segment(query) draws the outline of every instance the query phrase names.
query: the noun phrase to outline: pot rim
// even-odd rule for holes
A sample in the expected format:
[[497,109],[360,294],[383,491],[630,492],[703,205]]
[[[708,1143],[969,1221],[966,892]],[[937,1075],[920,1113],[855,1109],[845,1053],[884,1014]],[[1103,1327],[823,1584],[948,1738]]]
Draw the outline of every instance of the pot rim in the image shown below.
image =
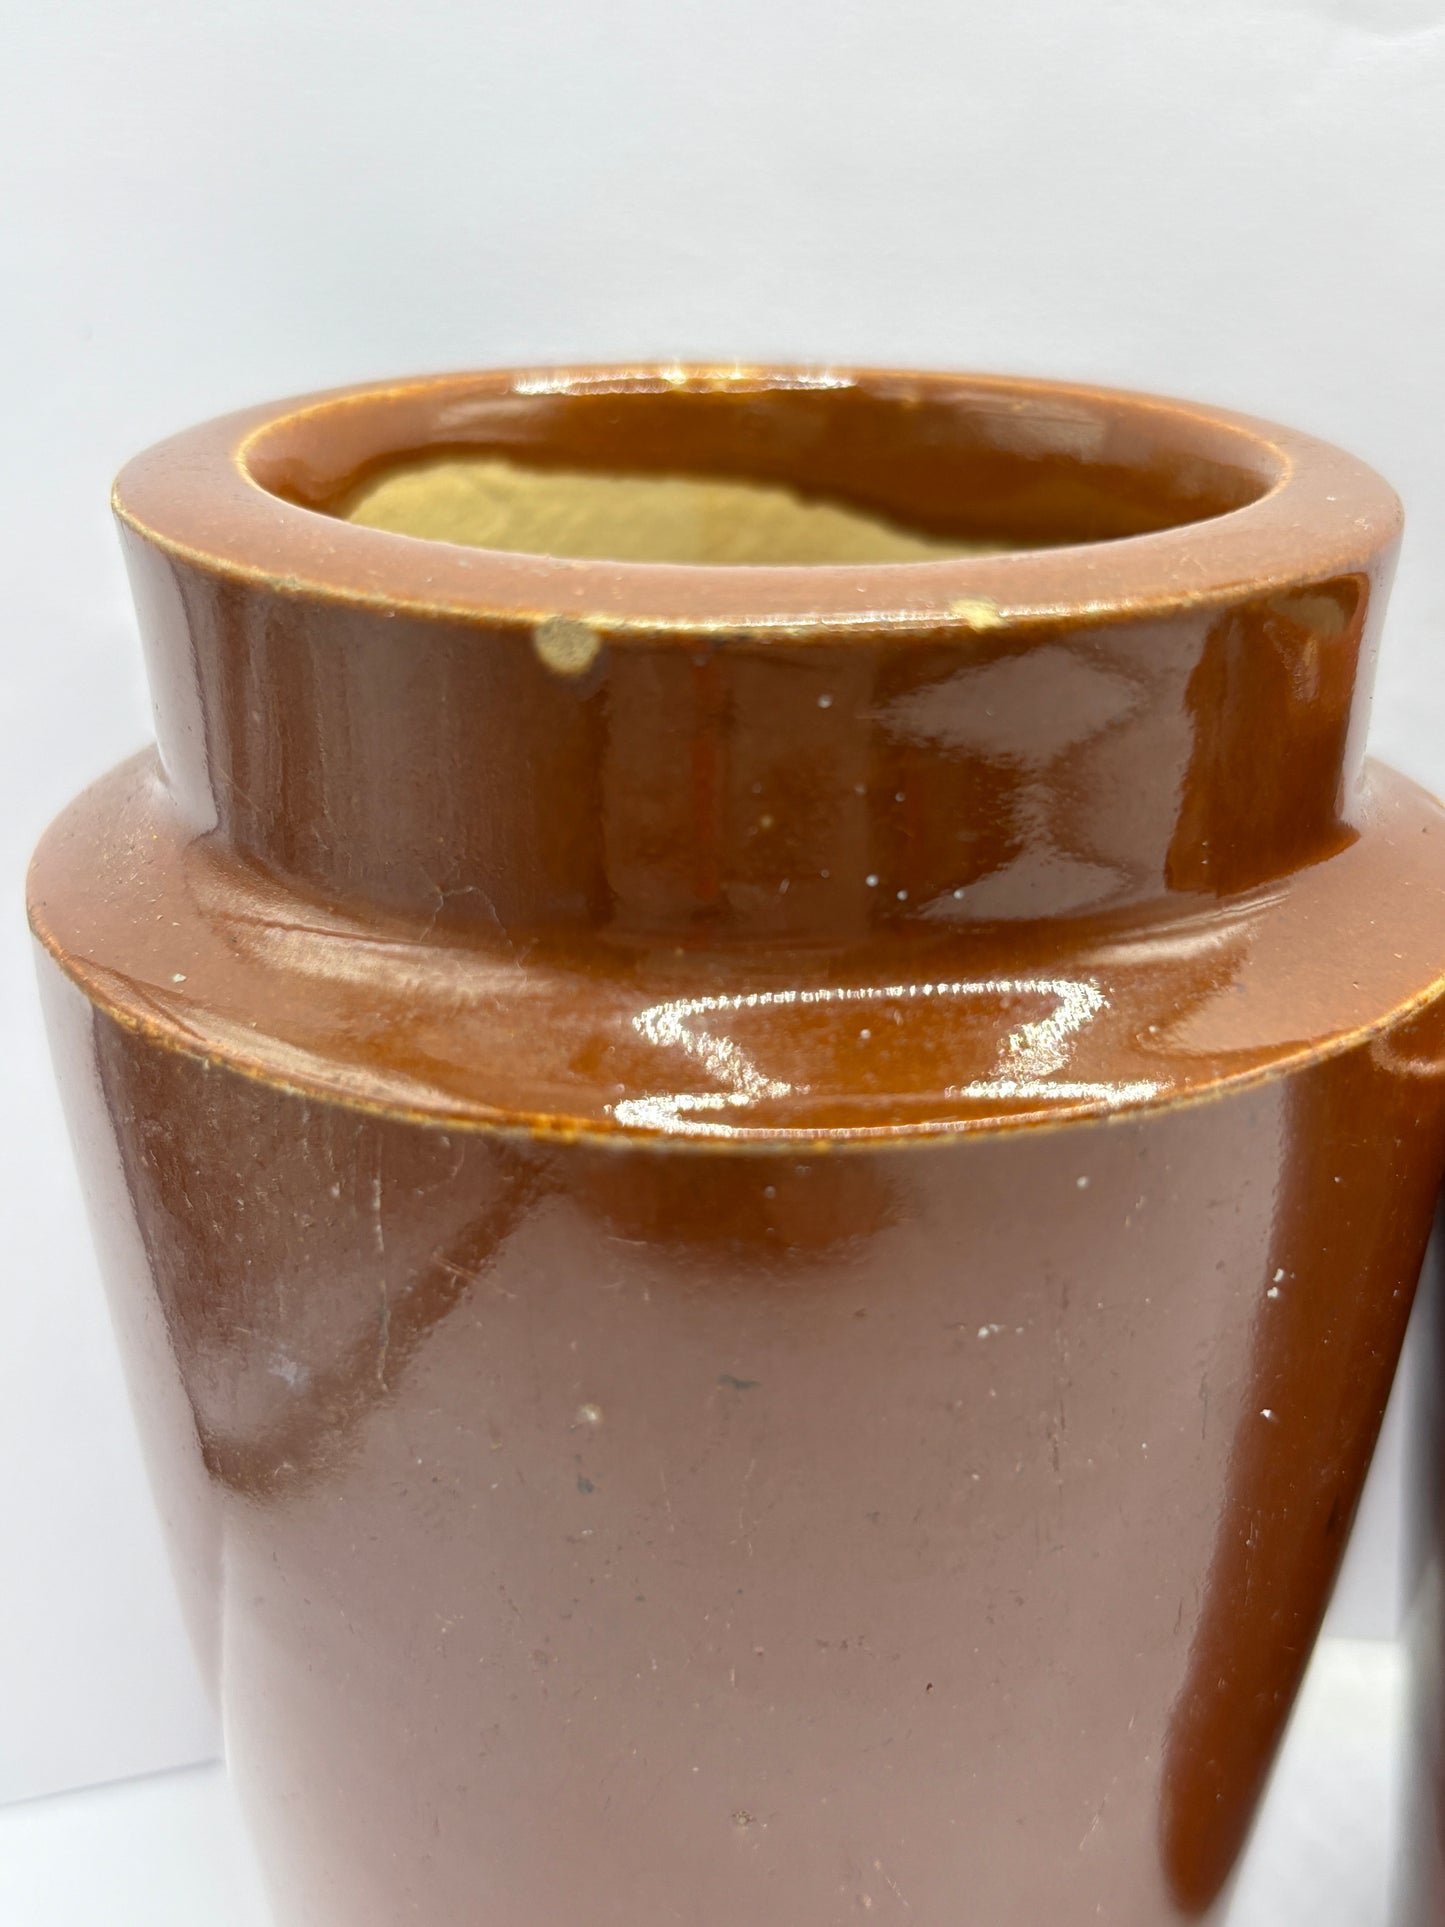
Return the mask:
[[[527,626],[557,615],[583,619],[607,634],[748,630],[806,639],[848,629],[961,631],[1101,622],[1225,606],[1248,594],[1297,586],[1367,566],[1397,540],[1404,517],[1395,491],[1363,461],[1311,435],[1231,411],[1104,386],[1014,377],[812,365],[653,364],[502,369],[352,385],[247,409],[186,430],[131,459],[118,476],[111,501],[119,519],[147,542],[218,577],[263,584],[280,595]],[[1248,475],[1261,491],[1243,505],[1145,533],[941,560],[850,565],[699,565],[583,560],[471,547],[360,526],[275,491],[315,489],[317,458],[352,476],[382,463],[468,439],[469,411],[571,396],[692,394],[744,396],[847,387],[901,405],[956,403],[1028,417],[1034,429],[1146,432],[1182,462],[1212,461]]]

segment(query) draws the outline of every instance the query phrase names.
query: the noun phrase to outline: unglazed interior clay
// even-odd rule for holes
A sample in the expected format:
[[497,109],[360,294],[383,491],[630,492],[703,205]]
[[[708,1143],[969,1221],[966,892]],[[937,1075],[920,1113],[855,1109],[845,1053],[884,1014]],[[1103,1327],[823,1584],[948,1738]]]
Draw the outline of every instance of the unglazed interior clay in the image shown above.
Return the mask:
[[405,462],[368,479],[339,506],[343,518],[368,527],[471,546],[576,558],[686,564],[818,565],[908,562],[993,552],[1005,545],[923,535],[842,503],[806,498],[782,486],[747,480],[533,469],[497,457],[461,455]]

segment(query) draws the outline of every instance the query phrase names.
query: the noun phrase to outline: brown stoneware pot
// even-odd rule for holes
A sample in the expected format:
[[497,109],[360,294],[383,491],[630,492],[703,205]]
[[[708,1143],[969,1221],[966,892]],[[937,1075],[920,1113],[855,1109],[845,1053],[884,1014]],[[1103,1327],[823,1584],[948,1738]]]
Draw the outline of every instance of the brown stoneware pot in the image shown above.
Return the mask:
[[155,693],[158,747],[100,781],[46,835],[30,885],[52,1036],[145,1443],[189,1612],[282,1927],[827,1927],[852,1920],[1029,1927],[1217,1919],[1320,1621],[1389,1389],[1445,1155],[1445,820],[1435,801],[1362,756],[1368,688],[1400,522],[1393,493],[1358,461],[1302,435],[1196,406],[1051,383],[873,371],[644,368],[477,374],[357,389],[255,410],[181,435],[129,464],[115,497]]

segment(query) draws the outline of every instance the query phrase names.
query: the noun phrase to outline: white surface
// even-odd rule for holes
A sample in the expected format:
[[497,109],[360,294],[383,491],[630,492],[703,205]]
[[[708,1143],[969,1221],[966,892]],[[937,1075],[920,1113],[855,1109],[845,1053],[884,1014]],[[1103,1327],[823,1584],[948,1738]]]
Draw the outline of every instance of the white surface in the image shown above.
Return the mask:
[[[166,431],[240,403],[352,378],[493,361],[650,355],[791,356],[980,366],[1096,377],[1232,403],[1322,431],[1375,460],[1405,493],[1415,530],[1400,576],[1377,709],[1376,744],[1412,771],[1445,786],[1445,686],[1435,657],[1445,609],[1445,465],[1440,446],[1445,325],[1445,42],[1440,0],[1018,0],[788,0],[460,3],[296,0],[11,0],[5,11],[6,112],[0,118],[0,338],[10,367],[0,479],[0,783],[0,1018],[6,1079],[0,1182],[7,1265],[0,1300],[0,1800],[193,1759],[213,1742],[181,1637],[131,1435],[40,1043],[19,913],[19,872],[40,827],[75,789],[148,735],[147,709],[104,493],[119,460]],[[1383,1633],[1396,1622],[1398,1547],[1386,1481],[1335,1624]]]
[[14,1805],[0,1811],[0,1917],[11,1927],[270,1927],[254,1860],[223,1767],[213,1764]]
[[[0,1920],[16,1927],[268,1927],[268,1911],[223,1769],[213,1766],[27,1804],[0,1811]],[[1396,1735],[1402,1671],[1399,1650],[1387,1643],[1330,1641],[1317,1656],[1236,1890],[1227,1927],[1386,1927]]]

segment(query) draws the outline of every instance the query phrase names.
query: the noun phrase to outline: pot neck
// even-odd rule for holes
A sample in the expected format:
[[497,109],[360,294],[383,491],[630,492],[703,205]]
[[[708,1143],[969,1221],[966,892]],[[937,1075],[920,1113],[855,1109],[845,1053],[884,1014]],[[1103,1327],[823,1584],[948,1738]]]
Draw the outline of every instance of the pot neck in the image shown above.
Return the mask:
[[1390,557],[1292,589],[1102,623],[1066,612],[1011,626],[821,622],[813,631],[622,629],[437,613],[323,596],[217,570],[123,530],[150,665],[162,762],[177,809],[225,857],[258,866],[304,897],[423,921],[428,928],[523,940],[562,931],[673,945],[850,944],[887,929],[1012,924],[1162,909],[1252,889],[1326,856],[1352,834],[1367,694]]

